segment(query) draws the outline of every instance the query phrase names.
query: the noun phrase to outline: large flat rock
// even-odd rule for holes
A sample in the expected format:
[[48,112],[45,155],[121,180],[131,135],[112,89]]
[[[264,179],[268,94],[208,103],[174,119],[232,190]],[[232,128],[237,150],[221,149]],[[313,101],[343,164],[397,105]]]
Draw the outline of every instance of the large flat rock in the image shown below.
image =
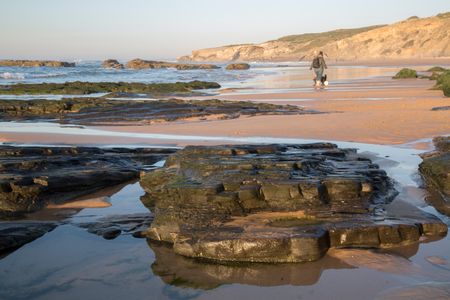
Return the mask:
[[385,207],[393,200],[397,193],[386,173],[368,159],[360,156],[352,149],[339,149],[334,144],[320,143],[299,145],[255,145],[206,147],[202,146],[190,146],[168,157],[164,168],[152,172],[141,178],[141,184],[147,193],[144,203],[155,213],[154,223],[144,234],[150,239],[172,243],[175,253],[188,257],[200,258],[215,261],[252,262],[296,262],[313,261],[322,257],[330,247],[337,248],[359,247],[366,248],[386,248],[417,243],[421,236],[441,236],[447,234],[447,226],[433,216],[411,208],[411,214],[405,215],[385,212]]

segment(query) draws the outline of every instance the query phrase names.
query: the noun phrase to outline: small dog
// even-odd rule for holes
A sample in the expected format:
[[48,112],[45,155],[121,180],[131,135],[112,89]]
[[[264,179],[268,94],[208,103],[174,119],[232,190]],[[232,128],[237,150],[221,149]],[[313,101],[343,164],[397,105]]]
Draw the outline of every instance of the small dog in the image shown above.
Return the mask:
[[322,76],[321,80],[321,84],[325,86],[328,86],[327,76],[326,74]]
[[319,82],[316,77],[315,79],[314,77],[314,85],[317,87],[324,86],[328,86],[329,82],[327,80],[327,76],[325,73],[325,76],[324,74]]

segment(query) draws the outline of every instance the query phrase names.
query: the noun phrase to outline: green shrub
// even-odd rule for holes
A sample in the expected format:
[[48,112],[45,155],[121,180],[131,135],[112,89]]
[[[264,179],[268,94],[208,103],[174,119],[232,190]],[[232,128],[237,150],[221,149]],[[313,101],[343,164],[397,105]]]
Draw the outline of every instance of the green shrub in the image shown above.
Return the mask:
[[436,67],[433,67],[427,70],[427,72],[445,72],[447,69],[444,68],[439,66],[434,66]]
[[396,79],[416,78],[418,77],[417,72],[417,71],[412,69],[406,68],[404,68],[398,72],[393,78]]
[[439,89],[443,91],[445,96],[450,97],[450,70],[447,70],[439,75],[437,78],[436,84],[434,88],[437,89]]

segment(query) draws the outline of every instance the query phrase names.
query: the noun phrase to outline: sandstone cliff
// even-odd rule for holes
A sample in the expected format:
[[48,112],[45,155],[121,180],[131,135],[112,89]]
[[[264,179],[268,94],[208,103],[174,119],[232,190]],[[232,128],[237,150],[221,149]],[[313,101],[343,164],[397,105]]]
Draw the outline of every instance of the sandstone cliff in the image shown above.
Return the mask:
[[315,50],[323,50],[331,58],[338,60],[351,60],[390,59],[423,58],[450,57],[450,12],[427,18],[412,17],[404,21],[389,25],[374,26],[354,29],[343,29],[322,33],[313,33],[289,36],[259,44],[244,44],[197,50],[193,51],[192,55],[180,57],[179,60],[186,61],[269,61],[298,60],[304,58],[310,58]]

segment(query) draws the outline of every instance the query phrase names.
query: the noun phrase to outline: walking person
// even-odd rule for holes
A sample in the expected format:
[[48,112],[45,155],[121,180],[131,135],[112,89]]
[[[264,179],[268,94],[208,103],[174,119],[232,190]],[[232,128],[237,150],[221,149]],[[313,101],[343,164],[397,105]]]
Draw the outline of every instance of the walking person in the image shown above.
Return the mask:
[[324,59],[324,55],[322,51],[318,52],[320,53],[315,52],[314,58],[310,67],[310,70],[313,70],[315,75],[314,82],[315,80],[314,85],[317,87],[323,87],[324,83],[326,80],[326,74],[324,79],[324,70],[328,68]]

